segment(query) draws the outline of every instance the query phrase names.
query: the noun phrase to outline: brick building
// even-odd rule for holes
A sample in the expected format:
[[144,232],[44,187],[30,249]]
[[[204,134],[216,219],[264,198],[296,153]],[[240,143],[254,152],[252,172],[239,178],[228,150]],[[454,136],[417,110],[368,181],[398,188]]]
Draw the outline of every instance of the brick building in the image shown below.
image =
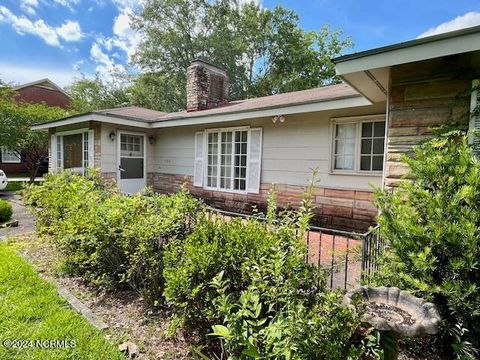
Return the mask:
[[[44,79],[14,87],[16,94],[15,101],[30,103],[44,103],[49,106],[67,109],[70,105],[70,96],[61,88],[48,79]],[[1,149],[0,154],[0,169],[4,170],[7,176],[24,173],[26,170],[22,157],[20,158],[13,153],[4,149]]]

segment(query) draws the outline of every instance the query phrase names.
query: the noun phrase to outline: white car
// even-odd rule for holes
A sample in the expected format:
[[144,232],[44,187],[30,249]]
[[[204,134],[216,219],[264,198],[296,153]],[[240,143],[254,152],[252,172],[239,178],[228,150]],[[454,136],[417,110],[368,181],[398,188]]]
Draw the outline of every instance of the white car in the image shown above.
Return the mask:
[[7,186],[8,182],[6,174],[5,175],[4,171],[0,170],[0,190],[4,190]]

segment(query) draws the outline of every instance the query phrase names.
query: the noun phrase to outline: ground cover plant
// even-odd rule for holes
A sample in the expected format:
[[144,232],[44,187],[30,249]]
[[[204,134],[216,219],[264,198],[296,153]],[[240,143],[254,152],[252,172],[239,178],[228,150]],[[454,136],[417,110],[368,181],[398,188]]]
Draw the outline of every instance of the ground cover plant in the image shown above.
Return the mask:
[[[59,297],[55,288],[40,277],[30,265],[16,253],[14,249],[6,244],[0,242],[0,330],[0,359],[30,359],[34,360],[47,359],[55,360],[66,359],[104,359],[111,360],[124,358],[113,345],[107,342],[102,333],[91,326],[84,318],[69,307],[65,300]],[[43,347],[30,347],[30,343],[24,342],[24,347],[14,347],[19,344],[11,340],[42,340]],[[69,347],[48,348],[47,340],[64,340]]]
[[382,235],[387,241],[389,247],[385,254],[380,272],[375,280],[379,285],[396,286],[410,291],[435,303],[440,311],[444,322],[442,334],[437,338],[436,347],[444,350],[449,358],[472,359],[479,355],[480,340],[480,162],[469,145],[466,134],[457,130],[439,133],[437,137],[415,148],[413,156],[404,157],[404,162],[409,165],[410,171],[408,176],[416,181],[404,181],[393,191],[377,191],[377,202],[381,211],[378,220]]

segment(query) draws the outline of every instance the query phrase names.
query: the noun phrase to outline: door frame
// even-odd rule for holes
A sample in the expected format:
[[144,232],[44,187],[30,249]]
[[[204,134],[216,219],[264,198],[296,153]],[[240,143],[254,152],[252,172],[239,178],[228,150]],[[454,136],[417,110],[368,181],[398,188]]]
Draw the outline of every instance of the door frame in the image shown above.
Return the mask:
[[116,171],[117,175],[117,179],[120,191],[122,191],[121,174],[120,168],[121,162],[121,134],[132,135],[143,136],[143,158],[144,162],[143,177],[143,188],[147,187],[147,133],[129,131],[125,130],[118,129],[116,130],[117,148],[117,167]]

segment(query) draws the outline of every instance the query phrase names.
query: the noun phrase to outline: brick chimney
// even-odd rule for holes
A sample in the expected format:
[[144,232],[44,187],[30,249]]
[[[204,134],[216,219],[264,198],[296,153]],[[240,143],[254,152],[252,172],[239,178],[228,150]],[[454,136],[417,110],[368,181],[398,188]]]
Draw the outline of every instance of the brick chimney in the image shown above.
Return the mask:
[[187,111],[199,111],[214,108],[222,105],[228,103],[229,79],[225,71],[220,69],[217,67],[201,60],[194,60],[187,70]]

